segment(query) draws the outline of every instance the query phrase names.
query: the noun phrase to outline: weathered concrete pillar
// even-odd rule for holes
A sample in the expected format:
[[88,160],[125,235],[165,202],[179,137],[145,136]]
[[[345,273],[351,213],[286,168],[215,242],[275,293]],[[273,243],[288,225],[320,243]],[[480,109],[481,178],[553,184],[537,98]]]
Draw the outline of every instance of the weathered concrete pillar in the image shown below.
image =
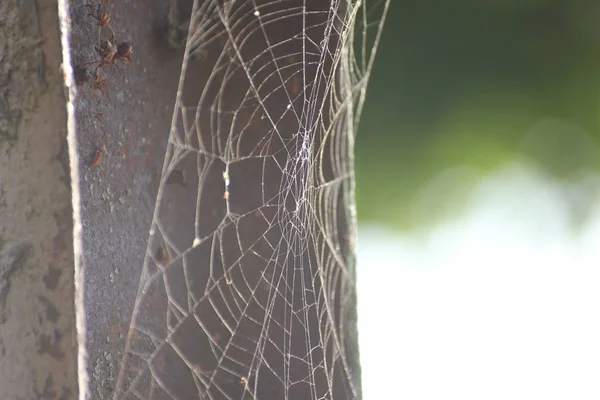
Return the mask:
[[0,5],[0,399],[74,399],[78,397],[77,378],[77,351],[74,290],[73,213],[67,140],[67,101],[65,96],[57,0],[1,0]]

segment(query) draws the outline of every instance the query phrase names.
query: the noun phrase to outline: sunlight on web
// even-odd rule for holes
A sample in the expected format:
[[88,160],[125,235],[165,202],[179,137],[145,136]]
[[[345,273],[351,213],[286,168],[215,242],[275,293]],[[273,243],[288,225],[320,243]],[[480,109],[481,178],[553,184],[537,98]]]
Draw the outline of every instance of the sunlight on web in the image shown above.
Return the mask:
[[214,0],[194,2],[189,26],[173,120],[143,269],[114,399],[348,399],[361,397],[356,331],[355,304],[353,149],[355,132],[389,0],[365,6],[353,1],[235,1]]

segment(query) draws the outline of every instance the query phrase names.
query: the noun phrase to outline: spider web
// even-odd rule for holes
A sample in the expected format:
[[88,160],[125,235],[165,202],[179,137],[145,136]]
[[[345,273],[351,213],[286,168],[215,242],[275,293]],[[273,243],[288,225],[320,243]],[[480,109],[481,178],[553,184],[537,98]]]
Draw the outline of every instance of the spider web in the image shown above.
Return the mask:
[[367,82],[389,0],[365,7],[361,2],[310,0],[246,1],[196,0],[193,5],[175,110],[144,265],[114,399],[348,399],[361,397],[355,313],[353,145]]

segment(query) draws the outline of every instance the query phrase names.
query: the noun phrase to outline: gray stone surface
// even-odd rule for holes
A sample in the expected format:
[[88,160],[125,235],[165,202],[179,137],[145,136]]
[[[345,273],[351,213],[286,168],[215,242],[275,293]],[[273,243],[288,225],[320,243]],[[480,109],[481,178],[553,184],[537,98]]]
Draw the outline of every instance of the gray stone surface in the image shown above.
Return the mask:
[[74,269],[72,207],[68,162],[66,157],[67,117],[61,66],[62,61],[56,0],[0,1],[0,399],[77,399],[76,369],[77,353],[74,305]]
[[[95,88],[93,74],[95,66],[87,66],[87,73],[79,74],[75,106],[80,163],[81,205],[85,277],[85,313],[87,325],[88,370],[91,399],[108,399],[112,397],[136,294],[173,111],[183,52],[174,50],[169,46],[166,36],[167,0],[138,0],[104,2],[117,42],[128,41],[133,46],[132,63],[119,63],[119,71],[113,67],[100,69],[107,86],[100,90]],[[72,35],[71,40],[73,64],[75,68],[100,58],[94,47],[99,46],[97,21],[92,16],[85,0],[73,0],[71,4]],[[105,28],[101,30],[101,39],[110,38],[110,30]],[[103,154],[100,162],[96,157],[99,150]]]

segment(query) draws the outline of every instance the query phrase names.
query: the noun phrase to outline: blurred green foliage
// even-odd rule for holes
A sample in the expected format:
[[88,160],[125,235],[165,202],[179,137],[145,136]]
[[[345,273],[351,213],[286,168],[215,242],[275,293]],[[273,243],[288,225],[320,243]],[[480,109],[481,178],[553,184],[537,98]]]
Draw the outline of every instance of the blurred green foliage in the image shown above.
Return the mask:
[[423,184],[433,179],[446,169],[459,165],[483,173],[515,158],[528,160],[559,179],[568,179],[599,167],[598,144],[600,85],[600,1],[518,0],[453,0],[403,1],[393,0],[369,84],[367,100],[359,129],[356,148],[357,194],[358,214],[360,222],[377,222],[403,228],[420,223],[411,212],[410,204]]

